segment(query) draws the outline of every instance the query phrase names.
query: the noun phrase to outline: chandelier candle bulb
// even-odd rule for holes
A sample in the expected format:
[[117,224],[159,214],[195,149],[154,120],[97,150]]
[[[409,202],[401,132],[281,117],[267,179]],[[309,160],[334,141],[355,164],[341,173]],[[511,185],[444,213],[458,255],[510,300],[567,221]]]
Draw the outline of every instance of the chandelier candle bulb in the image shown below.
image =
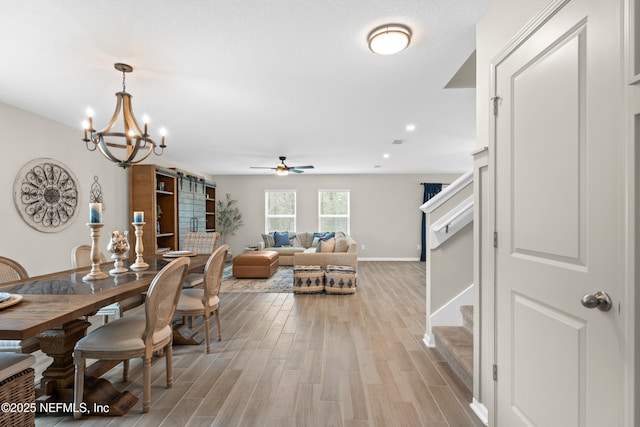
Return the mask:
[[144,221],[144,212],[142,211],[134,211],[133,216],[133,222],[136,223],[143,223]]
[[102,223],[102,203],[90,203],[89,206],[90,213],[90,217],[89,222],[93,224],[98,223]]

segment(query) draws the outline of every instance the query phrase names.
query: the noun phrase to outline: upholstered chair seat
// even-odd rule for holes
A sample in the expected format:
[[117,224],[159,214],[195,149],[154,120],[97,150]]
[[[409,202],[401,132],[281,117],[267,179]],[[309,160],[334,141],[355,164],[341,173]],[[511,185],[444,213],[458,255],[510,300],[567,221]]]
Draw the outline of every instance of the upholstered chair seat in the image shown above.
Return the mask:
[[[204,289],[184,289],[180,297],[177,308],[177,312],[197,310],[203,311],[203,303]],[[219,302],[219,298],[217,295],[209,298],[209,306],[211,307],[218,306]]]
[[[130,352],[143,352],[145,348],[145,343],[142,338],[145,328],[146,321],[145,317],[133,316],[120,318],[115,321],[109,322],[109,328],[98,328],[93,332],[77,342],[75,349],[87,352],[115,351]],[[154,331],[152,341],[154,346],[168,339],[172,332],[171,325],[167,325],[160,330]]]

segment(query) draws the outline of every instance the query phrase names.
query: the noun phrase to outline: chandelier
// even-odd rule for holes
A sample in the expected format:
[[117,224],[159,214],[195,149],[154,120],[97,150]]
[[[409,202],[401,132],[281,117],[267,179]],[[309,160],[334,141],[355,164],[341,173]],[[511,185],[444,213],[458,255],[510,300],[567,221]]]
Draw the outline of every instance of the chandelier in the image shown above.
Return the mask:
[[[121,63],[114,64],[115,69],[122,72],[122,91],[116,93],[117,102],[114,114],[107,126],[98,132],[93,127],[93,112],[90,108],[87,112],[88,119],[84,121],[84,140],[87,150],[92,151],[98,149],[105,157],[124,169],[149,157],[151,153],[162,156],[165,146],[165,140],[166,130],[160,128],[161,142],[159,146],[152,140],[147,132],[149,118],[146,114],[143,118],[144,127],[141,129],[132,111],[131,100],[131,95],[126,92],[125,79],[126,74],[134,71],[132,66]],[[111,132],[117,121],[121,110],[124,132]],[[114,154],[116,150],[123,155],[119,157]],[[117,139],[121,142],[113,142]]]

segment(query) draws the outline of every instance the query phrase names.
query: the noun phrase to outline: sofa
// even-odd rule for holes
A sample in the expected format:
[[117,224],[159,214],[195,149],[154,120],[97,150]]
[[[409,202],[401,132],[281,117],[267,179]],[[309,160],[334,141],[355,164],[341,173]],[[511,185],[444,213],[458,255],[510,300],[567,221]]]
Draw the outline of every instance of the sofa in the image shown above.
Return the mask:
[[324,268],[328,265],[336,265],[351,266],[357,269],[357,252],[358,246],[352,237],[343,232],[327,233],[302,232],[296,233],[279,233],[262,234],[263,241],[258,243],[258,249],[279,252],[279,265],[318,265]]

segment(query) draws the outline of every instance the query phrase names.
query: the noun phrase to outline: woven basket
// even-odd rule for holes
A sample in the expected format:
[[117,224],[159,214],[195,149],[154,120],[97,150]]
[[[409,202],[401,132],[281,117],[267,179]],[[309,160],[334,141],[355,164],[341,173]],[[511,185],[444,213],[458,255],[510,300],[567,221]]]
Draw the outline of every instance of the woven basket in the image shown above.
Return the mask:
[[[11,376],[0,382],[0,402],[13,403],[18,403],[25,405],[35,402],[35,378],[34,369],[28,368]],[[19,426],[35,426],[35,412],[27,410],[22,412],[0,412],[0,427]]]
[[321,293],[324,289],[324,270],[319,266],[294,266],[293,281],[294,279],[293,289],[294,293]]
[[328,265],[325,274],[325,292],[329,294],[351,294],[355,293],[356,289],[357,275],[354,267],[346,266],[342,266]]

